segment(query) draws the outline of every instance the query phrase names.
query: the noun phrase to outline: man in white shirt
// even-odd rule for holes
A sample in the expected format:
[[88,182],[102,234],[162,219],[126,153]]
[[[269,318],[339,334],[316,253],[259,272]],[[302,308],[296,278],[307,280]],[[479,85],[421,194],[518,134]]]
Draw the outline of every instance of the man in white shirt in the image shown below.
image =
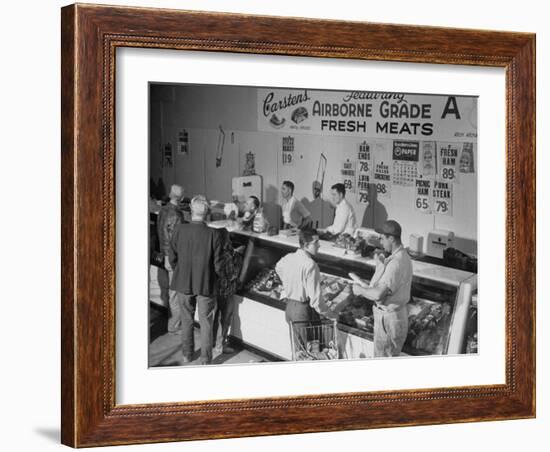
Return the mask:
[[333,224],[326,229],[327,232],[335,235],[345,233],[352,235],[354,234],[356,227],[356,222],[355,213],[352,207],[345,198],[345,194],[346,192],[344,184],[338,183],[331,187],[331,201],[336,209]]
[[393,356],[399,356],[408,334],[408,313],[407,304],[410,300],[413,270],[411,260],[401,241],[401,226],[396,221],[388,220],[377,231],[381,236],[381,243],[385,251],[390,252],[391,256],[384,258],[381,254],[377,256],[377,267],[374,275],[368,287],[365,282],[356,282],[353,287],[354,294],[363,296],[375,302],[373,307],[374,325],[374,357]]
[[294,183],[290,181],[283,181],[281,189],[281,193],[283,200],[282,204],[283,224],[285,228],[306,228],[311,222],[311,214],[304,206],[294,195]]
[[335,314],[327,306],[321,293],[319,265],[311,258],[317,254],[319,247],[319,238],[315,230],[300,230],[299,235],[300,248],[296,252],[285,255],[276,265],[275,269],[282,283],[283,289],[281,295],[286,301],[286,311],[285,315],[288,322],[295,321],[306,321],[319,320],[320,314],[327,317],[335,318]]

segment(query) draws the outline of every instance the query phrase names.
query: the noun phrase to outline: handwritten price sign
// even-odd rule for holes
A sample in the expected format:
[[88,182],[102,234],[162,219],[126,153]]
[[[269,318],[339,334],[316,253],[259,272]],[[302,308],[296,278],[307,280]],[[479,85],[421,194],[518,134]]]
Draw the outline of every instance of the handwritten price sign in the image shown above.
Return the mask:
[[434,213],[441,215],[445,215],[452,216],[452,204],[453,196],[452,183],[447,181],[436,180],[432,191],[434,206]]

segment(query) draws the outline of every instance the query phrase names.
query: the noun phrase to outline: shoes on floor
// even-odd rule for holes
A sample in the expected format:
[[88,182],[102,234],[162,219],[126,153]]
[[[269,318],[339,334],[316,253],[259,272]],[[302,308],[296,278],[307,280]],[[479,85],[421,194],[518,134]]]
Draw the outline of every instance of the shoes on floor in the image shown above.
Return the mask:
[[236,350],[232,347],[228,345],[224,344],[222,350],[223,354],[231,354],[235,353]]

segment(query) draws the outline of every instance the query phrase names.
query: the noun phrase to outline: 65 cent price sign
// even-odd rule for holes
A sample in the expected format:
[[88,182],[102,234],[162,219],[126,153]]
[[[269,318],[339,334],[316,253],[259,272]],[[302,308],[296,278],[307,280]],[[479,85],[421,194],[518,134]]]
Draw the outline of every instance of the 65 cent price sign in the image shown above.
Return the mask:
[[415,209],[421,213],[430,214],[432,213],[432,196],[433,180],[429,179],[421,179],[415,179]]

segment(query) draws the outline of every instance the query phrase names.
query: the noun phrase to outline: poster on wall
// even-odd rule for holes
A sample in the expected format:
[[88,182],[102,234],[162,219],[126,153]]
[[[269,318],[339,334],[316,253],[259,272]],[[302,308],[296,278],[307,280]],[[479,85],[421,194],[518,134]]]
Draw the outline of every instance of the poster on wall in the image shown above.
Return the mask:
[[189,153],[189,134],[187,130],[182,128],[178,130],[177,145],[177,150],[178,154],[183,155],[188,155]]
[[433,210],[435,214],[441,215],[452,216],[453,214],[453,185],[451,181],[447,181],[435,180],[433,183],[432,196],[433,194]]
[[433,180],[429,179],[425,179],[420,176],[420,178],[415,179],[415,192],[414,207],[416,211],[426,214],[432,214],[432,194]]
[[359,146],[357,162],[357,202],[361,204],[369,204],[369,185],[371,181],[371,153],[369,144],[364,140]]
[[172,168],[173,166],[173,161],[172,146],[169,142],[164,145],[163,151],[162,166],[164,168]]
[[458,168],[459,148],[462,148],[461,143],[439,142],[437,144],[438,152],[437,156],[438,164],[438,176],[442,181],[458,182]]
[[373,161],[374,159],[373,170],[373,180],[376,191],[376,196],[379,198],[391,198],[391,181],[390,164],[392,160],[392,154],[387,142],[376,142],[374,145]]
[[417,177],[417,169],[419,157],[419,142],[417,141],[393,140],[393,184],[403,186],[413,186],[414,182]]
[[419,164],[420,166],[419,172],[425,177],[435,176],[436,168],[435,157],[436,159],[436,143],[433,141],[422,141],[420,149],[421,149],[421,156]]
[[282,166],[293,166],[295,162],[295,154],[294,137],[290,136],[282,137]]
[[245,156],[245,165],[242,174],[242,176],[247,176],[256,175],[255,162],[255,154],[251,151],[249,151]]
[[462,144],[462,150],[459,163],[459,167],[460,173],[466,174],[475,172],[474,165],[473,142],[466,142]]
[[342,179],[342,183],[343,183],[347,192],[355,193],[356,189],[356,163],[354,160],[346,159],[342,161],[342,165],[340,173]]

